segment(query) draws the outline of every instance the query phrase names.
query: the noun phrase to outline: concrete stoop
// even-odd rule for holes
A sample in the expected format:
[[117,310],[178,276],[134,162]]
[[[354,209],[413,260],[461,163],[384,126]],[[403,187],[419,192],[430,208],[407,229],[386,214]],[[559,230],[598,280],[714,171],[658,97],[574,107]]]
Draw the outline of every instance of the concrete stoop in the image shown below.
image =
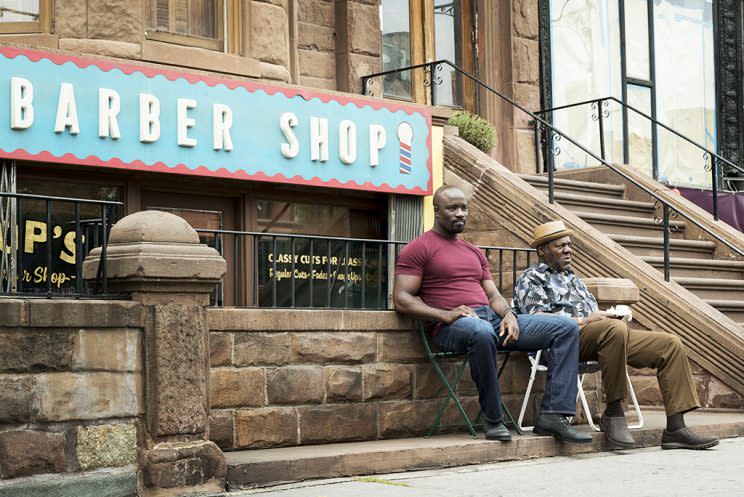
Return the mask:
[[[227,480],[228,490],[238,490],[276,485],[314,479],[333,478],[432,469],[569,455],[614,450],[602,433],[595,433],[592,444],[569,444],[558,442],[554,438],[527,434],[514,437],[510,443],[488,441],[483,438],[473,439],[463,434],[446,435],[429,438],[400,439],[229,452],[225,454],[228,467]],[[695,427],[697,432],[723,438],[744,437],[744,412],[702,410],[687,414],[686,418],[688,426]],[[645,425],[642,429],[632,431],[639,448],[659,446],[665,419],[663,411],[644,408]]]

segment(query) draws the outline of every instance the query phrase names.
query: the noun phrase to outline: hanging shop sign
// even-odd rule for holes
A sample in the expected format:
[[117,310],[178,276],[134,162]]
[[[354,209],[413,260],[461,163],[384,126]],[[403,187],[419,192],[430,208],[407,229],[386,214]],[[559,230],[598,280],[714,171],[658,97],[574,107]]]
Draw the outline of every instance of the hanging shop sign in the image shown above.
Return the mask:
[[421,195],[431,194],[431,112],[425,107],[237,80],[59,54],[0,46],[0,157],[195,175]]

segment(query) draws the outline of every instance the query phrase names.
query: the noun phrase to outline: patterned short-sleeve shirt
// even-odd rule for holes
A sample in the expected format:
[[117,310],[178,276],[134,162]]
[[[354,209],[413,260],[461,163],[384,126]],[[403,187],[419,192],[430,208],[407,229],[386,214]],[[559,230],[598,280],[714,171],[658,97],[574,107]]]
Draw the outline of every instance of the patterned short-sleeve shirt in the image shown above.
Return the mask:
[[538,263],[526,269],[515,283],[513,303],[514,309],[517,314],[532,314],[538,312],[544,312],[575,317],[581,316],[586,317],[598,309],[597,301],[584,284],[572,270],[560,272],[543,263]]

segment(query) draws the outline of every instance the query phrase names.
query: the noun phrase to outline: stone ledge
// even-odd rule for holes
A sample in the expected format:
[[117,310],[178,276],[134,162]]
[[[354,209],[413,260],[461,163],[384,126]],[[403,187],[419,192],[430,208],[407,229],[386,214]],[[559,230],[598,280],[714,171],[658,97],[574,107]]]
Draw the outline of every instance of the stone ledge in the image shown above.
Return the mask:
[[0,42],[17,44],[20,45],[26,45],[34,47],[50,48],[54,49],[58,48],[59,40],[59,36],[55,34],[46,34],[36,33],[34,34],[9,34],[0,36]]
[[142,60],[188,68],[192,68],[257,78],[261,76],[259,61],[252,59],[205,49],[184,46],[154,41],[146,40],[142,42],[141,56]]
[[[268,486],[313,479],[389,473],[423,469],[440,468],[606,451],[611,449],[603,434],[594,433],[594,443],[583,445],[561,444],[552,438],[531,435],[515,436],[512,443],[504,444],[485,440],[481,434],[478,440],[463,434],[434,437],[282,448],[231,452],[225,454],[228,467],[228,490],[234,490]],[[744,436],[744,424],[739,413],[702,413],[698,411],[687,415],[689,426],[698,426],[700,432],[723,438]],[[659,446],[664,419],[663,411],[649,411],[645,414],[647,428],[632,431],[639,447]]]
[[640,298],[640,294],[638,286],[632,281],[628,279],[614,278],[586,278],[584,281],[588,289],[595,297],[599,302],[609,305],[621,304],[630,305],[637,302]]
[[28,312],[27,301],[20,299],[2,298],[0,301],[0,322],[4,327],[23,326],[28,324]]
[[334,310],[318,309],[297,310],[277,309],[264,309],[212,308],[207,312],[209,331],[220,331],[231,330],[264,332],[269,331],[352,331],[356,330],[373,331],[386,331],[393,330],[410,331],[414,329],[414,324],[412,320],[400,316],[393,311]]
[[45,475],[41,477],[21,478],[8,481],[0,481],[0,497],[26,497],[30,496],[39,497],[137,497],[137,479],[134,466],[129,466],[122,471],[112,470],[70,475]]
[[59,327],[63,322],[66,327],[97,328],[114,328],[141,327],[141,305],[135,302],[127,301],[106,301],[29,299],[27,303],[28,309],[28,325],[34,327]]

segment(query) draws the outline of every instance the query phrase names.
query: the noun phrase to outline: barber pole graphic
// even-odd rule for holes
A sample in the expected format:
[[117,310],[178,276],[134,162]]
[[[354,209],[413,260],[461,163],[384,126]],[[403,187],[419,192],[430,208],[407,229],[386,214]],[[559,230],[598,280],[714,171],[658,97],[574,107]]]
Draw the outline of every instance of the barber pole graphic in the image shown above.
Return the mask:
[[400,167],[399,171],[403,174],[412,174],[412,150],[411,146],[413,135],[413,131],[412,127],[409,123],[404,121],[397,127],[397,133],[400,145],[399,165]]

